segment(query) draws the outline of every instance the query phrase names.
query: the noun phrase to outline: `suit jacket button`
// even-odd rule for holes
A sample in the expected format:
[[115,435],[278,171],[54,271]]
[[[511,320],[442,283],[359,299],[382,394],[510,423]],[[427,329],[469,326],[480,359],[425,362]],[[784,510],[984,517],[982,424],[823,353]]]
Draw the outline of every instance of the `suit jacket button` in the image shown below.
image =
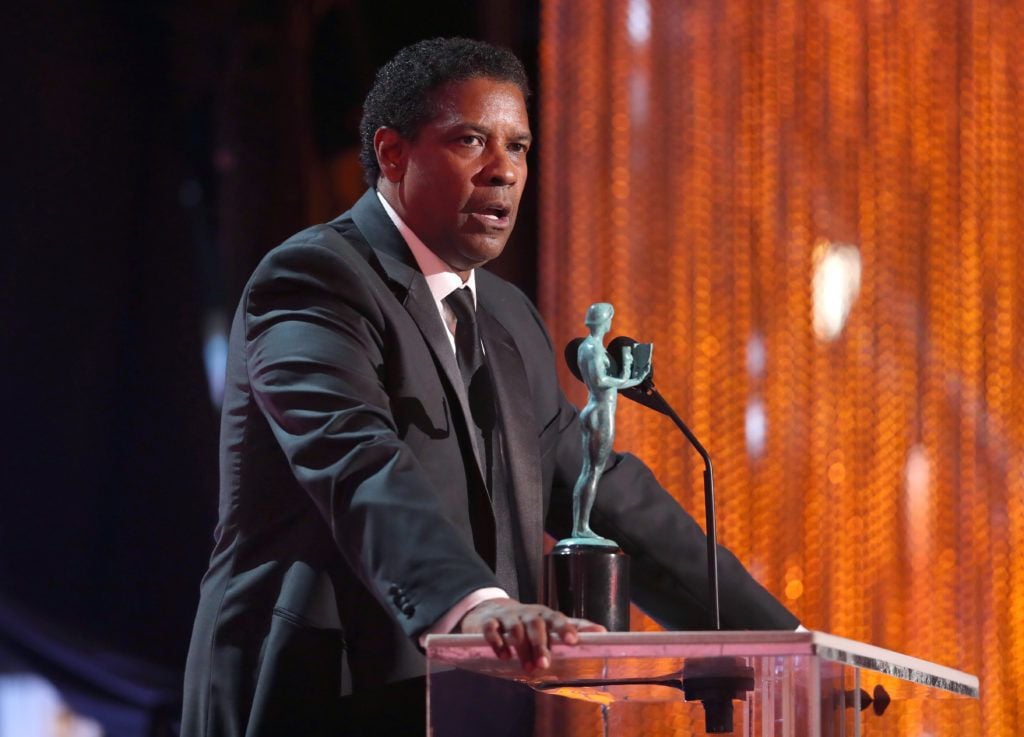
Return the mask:
[[401,610],[406,617],[410,618],[415,614],[415,609],[412,605],[406,604]]
[[388,588],[388,593],[393,596],[397,596],[399,594],[400,590],[398,586],[393,584]]

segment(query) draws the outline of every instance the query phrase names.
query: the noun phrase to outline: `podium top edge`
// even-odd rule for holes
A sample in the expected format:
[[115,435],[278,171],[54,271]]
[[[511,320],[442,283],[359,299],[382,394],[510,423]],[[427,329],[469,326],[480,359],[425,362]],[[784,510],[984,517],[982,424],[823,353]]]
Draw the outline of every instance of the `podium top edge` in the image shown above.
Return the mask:
[[[812,643],[815,633],[809,630],[798,631],[790,630],[724,630],[719,632],[712,630],[706,630],[681,632],[634,632],[612,633],[580,633],[580,643],[595,645],[641,645],[646,643],[671,644],[677,643],[684,645],[689,643],[734,642],[797,642]],[[484,640],[482,635],[427,635],[427,644],[465,646],[477,643],[482,645]],[[558,643],[558,635],[553,635],[554,642]]]
[[[578,645],[572,647],[559,643],[557,636],[553,636],[552,649],[555,657],[681,657],[682,653],[672,652],[676,647],[685,648],[685,657],[731,656],[782,656],[815,655],[823,659],[890,675],[903,680],[974,698],[979,696],[979,679],[974,675],[887,649],[817,631],[766,630],[761,631],[616,632],[600,633],[580,633]],[[428,656],[444,659],[457,653],[486,657],[490,650],[482,635],[430,635],[425,639]]]
[[[807,631],[687,631],[683,632],[625,632],[579,633],[579,642],[572,647],[561,643],[556,635],[552,636],[552,651],[555,658],[577,659],[601,657],[624,658],[751,656],[777,656],[810,655],[814,654],[812,633]],[[426,638],[427,657],[443,658],[488,657],[493,654],[482,635],[431,635]]]
[[975,698],[980,695],[980,683],[977,676],[949,667],[876,646],[821,632],[812,632],[815,652],[824,659],[846,664],[859,668],[871,670],[930,687]]
[[[579,633],[579,643],[576,648],[585,646],[596,647],[608,646],[681,645],[752,645],[758,644],[789,645],[794,647],[772,651],[781,654],[803,654],[812,652],[814,631],[769,630],[749,631],[730,630],[726,631],[688,631]],[[456,647],[461,648],[479,646],[489,649],[482,635],[457,634],[453,635],[428,635],[426,642],[427,649]],[[568,652],[569,646],[560,645],[557,635],[552,635],[553,645]]]

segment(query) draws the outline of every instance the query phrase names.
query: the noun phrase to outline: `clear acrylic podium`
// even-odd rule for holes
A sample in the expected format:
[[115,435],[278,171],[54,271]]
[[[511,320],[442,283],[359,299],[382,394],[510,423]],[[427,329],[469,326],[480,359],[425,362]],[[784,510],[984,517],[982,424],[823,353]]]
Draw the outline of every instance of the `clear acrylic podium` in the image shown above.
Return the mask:
[[[584,633],[576,647],[554,644],[552,668],[540,673],[523,675],[516,661],[497,660],[480,635],[448,635],[428,637],[428,733],[435,737],[522,734],[509,726],[521,712],[534,712],[532,731],[538,737],[577,735],[608,737],[659,734],[698,735],[721,733],[758,737],[847,737],[924,733],[929,711],[978,709],[979,680],[970,674],[866,644],[818,632],[761,631],[757,632]],[[721,694],[731,707],[732,731],[722,730]]]

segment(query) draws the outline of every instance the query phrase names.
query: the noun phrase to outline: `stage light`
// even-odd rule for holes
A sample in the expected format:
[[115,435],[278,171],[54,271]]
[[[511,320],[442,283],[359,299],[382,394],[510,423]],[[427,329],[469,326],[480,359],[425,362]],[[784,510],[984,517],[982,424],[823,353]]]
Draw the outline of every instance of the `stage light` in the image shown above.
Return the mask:
[[757,398],[752,398],[747,407],[745,421],[745,430],[747,442],[747,452],[753,458],[759,458],[764,452],[767,429],[763,403]]
[[209,395],[212,405],[219,410],[222,404],[225,390],[226,370],[228,351],[228,341],[227,324],[225,316],[217,310],[207,316],[204,327],[203,348],[203,362],[206,376]]
[[859,251],[852,245],[823,242],[816,247],[814,255],[815,266],[813,274],[813,328],[817,338],[828,341],[835,340],[841,333],[860,289],[861,273],[861,263]]
[[65,702],[53,684],[39,676],[28,673],[5,673],[0,676],[0,737],[55,737],[103,737],[103,728],[96,721],[74,713]]
[[651,17],[650,0],[629,0],[627,15],[627,27],[630,38],[634,44],[643,44],[649,41],[651,33]]

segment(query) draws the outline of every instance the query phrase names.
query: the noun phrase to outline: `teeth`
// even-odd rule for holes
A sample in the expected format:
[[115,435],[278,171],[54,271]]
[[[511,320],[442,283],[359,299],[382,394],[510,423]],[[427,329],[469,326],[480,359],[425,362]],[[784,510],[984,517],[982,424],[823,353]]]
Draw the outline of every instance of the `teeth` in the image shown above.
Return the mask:
[[491,213],[482,213],[484,217],[494,220],[500,220],[499,216]]

